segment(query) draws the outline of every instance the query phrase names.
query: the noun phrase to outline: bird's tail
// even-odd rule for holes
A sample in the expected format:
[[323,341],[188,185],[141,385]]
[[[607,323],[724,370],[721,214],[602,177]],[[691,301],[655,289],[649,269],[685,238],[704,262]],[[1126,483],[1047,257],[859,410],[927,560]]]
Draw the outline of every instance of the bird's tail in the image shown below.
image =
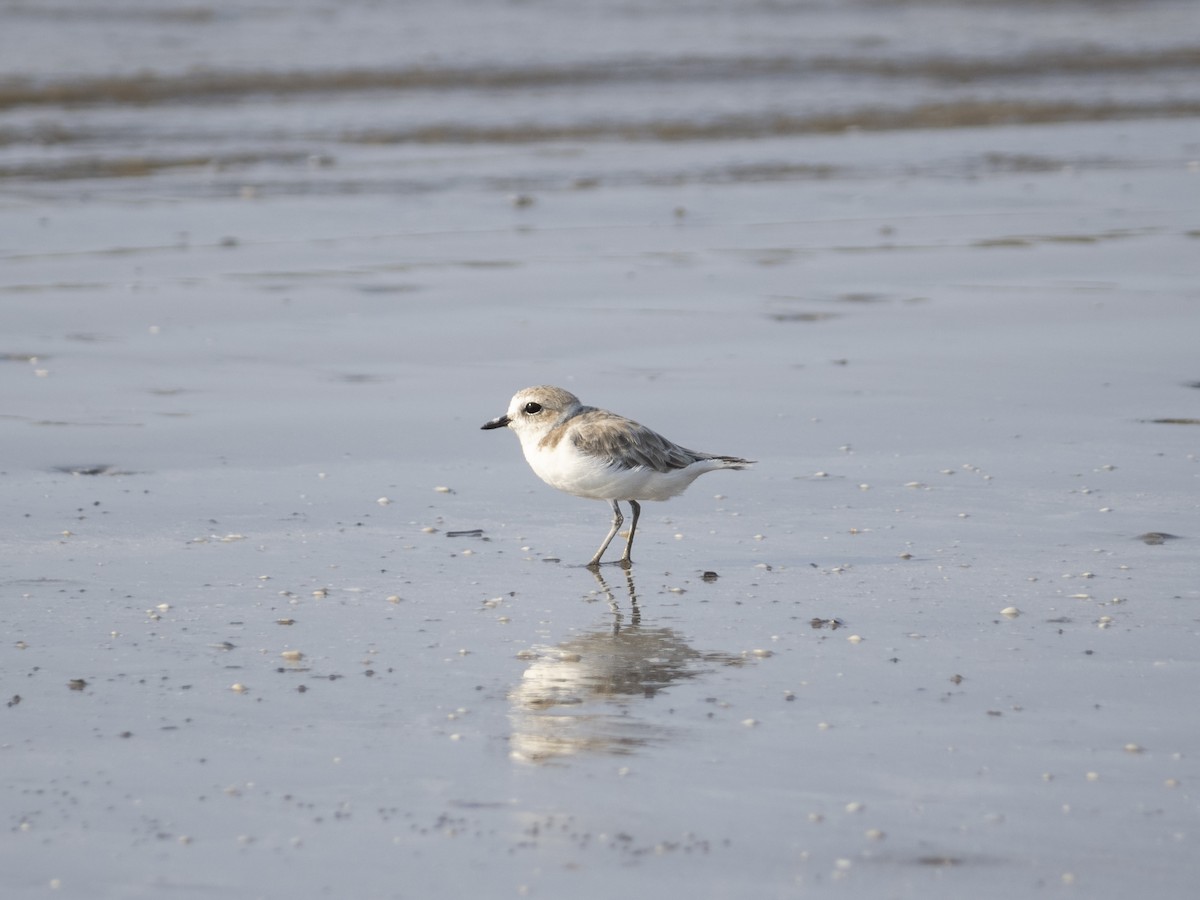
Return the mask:
[[720,462],[723,468],[727,468],[737,470],[741,470],[752,465],[757,461],[728,456],[715,456],[713,459]]

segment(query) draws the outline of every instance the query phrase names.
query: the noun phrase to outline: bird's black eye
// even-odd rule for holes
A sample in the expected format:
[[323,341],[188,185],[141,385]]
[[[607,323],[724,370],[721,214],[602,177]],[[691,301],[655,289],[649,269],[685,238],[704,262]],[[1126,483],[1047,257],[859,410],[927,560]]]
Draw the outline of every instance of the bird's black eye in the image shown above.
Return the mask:
[[530,402],[525,405],[523,409],[526,414],[533,415],[541,412],[543,407],[539,404],[535,402]]

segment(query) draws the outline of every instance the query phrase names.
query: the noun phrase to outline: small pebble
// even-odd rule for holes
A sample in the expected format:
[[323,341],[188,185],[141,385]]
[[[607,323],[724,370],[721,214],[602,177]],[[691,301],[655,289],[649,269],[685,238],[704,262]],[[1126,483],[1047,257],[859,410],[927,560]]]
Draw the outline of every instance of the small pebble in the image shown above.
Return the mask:
[[246,693],[248,689],[245,685],[239,682],[232,685],[230,689],[237,693]]
[[1000,614],[1009,618],[1016,618],[1022,613],[1018,608],[1014,606],[1004,608],[1000,612]]
[[304,655],[300,650],[286,650],[280,653],[281,658],[290,661],[298,661],[302,659]]

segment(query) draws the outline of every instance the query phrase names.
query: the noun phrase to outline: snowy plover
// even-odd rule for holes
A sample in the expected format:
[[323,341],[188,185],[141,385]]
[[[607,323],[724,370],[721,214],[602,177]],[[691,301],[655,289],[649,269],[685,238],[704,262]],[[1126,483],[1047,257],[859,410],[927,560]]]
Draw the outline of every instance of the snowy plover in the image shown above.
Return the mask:
[[535,386],[520,391],[513,397],[507,413],[483,424],[484,430],[509,426],[519,437],[526,460],[537,475],[549,485],[576,496],[609,501],[613,511],[612,527],[588,566],[596,568],[624,519],[617,501],[628,501],[633,517],[621,565],[628,566],[642,500],[665,500],[678,494],[700,475],[718,469],[741,469],[752,464],[751,460],[696,452],[676,444],[637,422],[604,410],[582,405],[578,398],[566,390],[551,386]]

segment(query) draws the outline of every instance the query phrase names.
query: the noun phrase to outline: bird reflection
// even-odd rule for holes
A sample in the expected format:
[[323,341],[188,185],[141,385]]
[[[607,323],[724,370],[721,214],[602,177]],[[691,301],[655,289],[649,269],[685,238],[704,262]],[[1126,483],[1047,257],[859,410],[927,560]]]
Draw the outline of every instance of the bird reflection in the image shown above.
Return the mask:
[[713,665],[741,665],[741,656],[700,652],[690,647],[680,633],[670,628],[644,626],[631,570],[624,570],[630,610],[627,618],[611,588],[598,571],[592,572],[613,611],[612,626],[581,634],[552,648],[547,648],[526,670],[520,683],[509,693],[513,730],[510,749],[514,758],[539,764],[586,752],[626,756],[647,745],[671,739],[678,729],[648,715],[652,708],[640,704],[678,681],[694,678],[710,671]]

